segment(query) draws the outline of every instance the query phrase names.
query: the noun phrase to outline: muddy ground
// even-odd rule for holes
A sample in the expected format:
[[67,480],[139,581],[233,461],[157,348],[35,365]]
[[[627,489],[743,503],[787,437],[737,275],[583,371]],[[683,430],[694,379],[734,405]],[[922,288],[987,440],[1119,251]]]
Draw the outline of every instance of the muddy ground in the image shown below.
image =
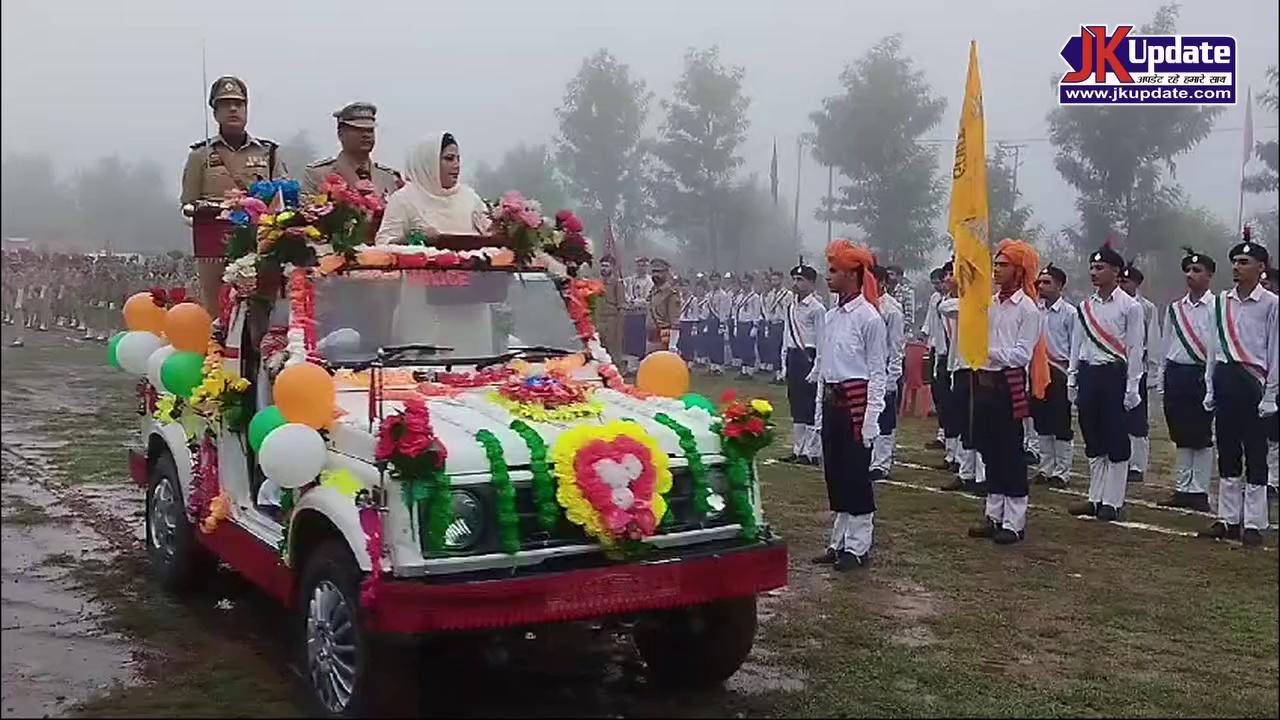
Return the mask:
[[[791,585],[761,600],[761,632],[749,663],[719,691],[677,694],[651,685],[624,632],[582,625],[538,629],[531,635],[454,638],[394,651],[382,711],[394,715],[521,716],[665,716],[1090,715],[1277,716],[1277,561],[1274,532],[1260,551],[1190,538],[1210,517],[1159,509],[1153,503],[1168,493],[1169,450],[1156,423],[1152,475],[1143,486],[1131,487],[1127,523],[1107,525],[1068,517],[1063,510],[1079,490],[1033,493],[1028,542],[1006,549],[963,537],[979,513],[979,499],[934,491],[947,477],[929,468],[936,455],[921,448],[934,427],[929,420],[905,420],[900,430],[900,465],[878,491],[876,554],[870,570],[842,576],[806,563],[823,545],[829,520],[820,473],[766,464],[762,472],[769,519],[792,545]],[[143,495],[127,481],[123,447],[136,423],[130,380],[105,366],[103,348],[54,332],[26,336],[27,346],[10,350],[11,328],[5,328],[3,359],[3,714],[156,717],[303,715],[296,668],[289,654],[291,620],[254,589],[224,571],[191,598],[170,599],[147,580],[141,540]],[[786,416],[781,390],[759,382],[738,387],[770,397]],[[699,389],[714,398],[727,382],[699,378]]]

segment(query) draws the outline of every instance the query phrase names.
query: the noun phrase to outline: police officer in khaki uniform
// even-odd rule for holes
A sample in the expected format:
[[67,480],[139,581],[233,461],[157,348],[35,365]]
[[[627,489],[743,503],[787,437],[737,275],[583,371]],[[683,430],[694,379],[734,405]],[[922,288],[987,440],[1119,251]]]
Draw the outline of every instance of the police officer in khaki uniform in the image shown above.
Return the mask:
[[337,121],[337,135],[342,149],[337,156],[331,156],[308,164],[303,174],[302,189],[305,194],[316,193],[319,185],[331,174],[338,174],[349,184],[354,185],[359,180],[368,180],[373,183],[376,193],[383,198],[403,185],[402,177],[396,170],[372,160],[371,154],[376,142],[376,106],[366,102],[353,102],[333,113]]
[[[225,76],[217,79],[210,88],[209,103],[219,130],[217,135],[193,144],[184,169],[180,201],[185,215],[190,217],[201,211],[200,206],[221,203],[226,192],[234,189],[247,190],[255,181],[279,179],[287,176],[287,170],[275,142],[250,135],[246,130],[248,114],[247,88],[243,81],[233,76]],[[216,308],[224,260],[214,257],[201,257],[197,267],[202,302],[212,311]]]
[[681,296],[671,276],[669,262],[660,258],[655,258],[649,263],[654,288],[648,303],[646,353],[668,350],[676,353],[679,334],[679,318],[681,310]]

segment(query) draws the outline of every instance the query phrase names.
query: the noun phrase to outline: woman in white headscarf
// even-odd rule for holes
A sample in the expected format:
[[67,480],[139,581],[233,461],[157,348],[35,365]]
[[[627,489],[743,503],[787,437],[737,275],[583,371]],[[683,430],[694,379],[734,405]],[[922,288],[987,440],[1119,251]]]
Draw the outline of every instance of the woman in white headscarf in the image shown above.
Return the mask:
[[473,234],[487,232],[488,224],[485,203],[473,189],[460,181],[461,161],[457,141],[449,132],[433,134],[410,150],[406,163],[406,184],[389,196],[380,227],[375,239],[376,245],[403,244],[410,233],[417,229],[430,238],[442,234]]

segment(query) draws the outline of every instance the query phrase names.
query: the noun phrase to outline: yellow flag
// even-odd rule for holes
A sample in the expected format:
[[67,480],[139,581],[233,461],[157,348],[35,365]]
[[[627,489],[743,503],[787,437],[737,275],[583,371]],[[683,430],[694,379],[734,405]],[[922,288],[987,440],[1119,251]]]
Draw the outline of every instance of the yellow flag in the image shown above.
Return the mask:
[[979,75],[976,42],[971,41],[964,100],[960,118],[953,169],[953,183],[950,201],[948,228],[954,242],[954,275],[959,295],[958,348],[964,365],[975,369],[985,363],[988,352],[987,316],[992,290],[992,271],[989,238],[989,223],[985,152],[985,131],[982,94]]

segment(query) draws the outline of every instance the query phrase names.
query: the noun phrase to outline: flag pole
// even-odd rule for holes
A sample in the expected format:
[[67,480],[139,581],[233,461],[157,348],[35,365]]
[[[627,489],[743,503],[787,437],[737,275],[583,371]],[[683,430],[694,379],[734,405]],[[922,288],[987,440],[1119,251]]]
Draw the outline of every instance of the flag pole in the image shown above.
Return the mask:
[[800,242],[798,232],[798,220],[800,205],[801,162],[803,153],[803,135],[797,136],[797,183],[795,191],[793,222],[793,240],[797,254],[800,249]]

